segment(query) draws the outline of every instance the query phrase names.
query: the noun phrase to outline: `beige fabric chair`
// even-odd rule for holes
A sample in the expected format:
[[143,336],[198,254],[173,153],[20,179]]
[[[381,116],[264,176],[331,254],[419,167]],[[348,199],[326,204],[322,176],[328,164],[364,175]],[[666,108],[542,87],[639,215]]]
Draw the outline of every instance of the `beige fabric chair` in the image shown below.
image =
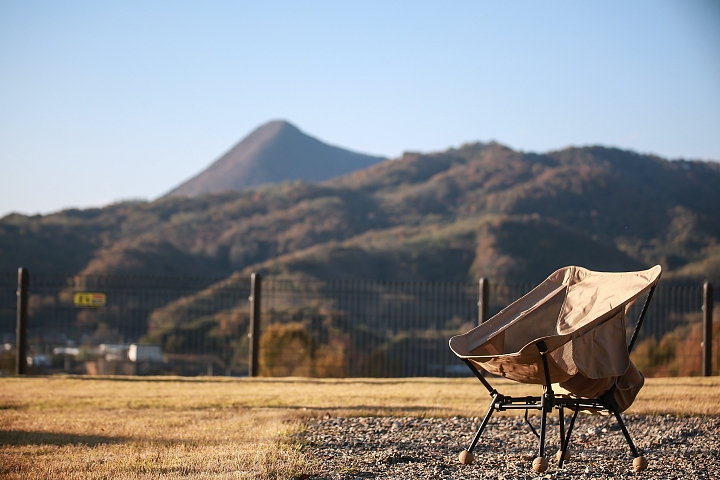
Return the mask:
[[[540,444],[538,457],[533,463],[534,470],[541,473],[547,469],[544,443],[546,415],[554,408],[560,410],[561,450],[558,454],[560,468],[565,459],[570,435],[579,410],[605,410],[615,415],[632,451],[636,470],[643,470],[647,464],[634,445],[619,414],[631,405],[643,384],[643,377],[630,360],[629,354],[635,341],[661,273],[660,265],[644,271],[615,273],[595,272],[576,265],[557,270],[533,290],[484,323],[462,335],[453,337],[449,343],[453,352],[464,361],[486,387],[493,398],[488,412],[469,449],[461,453],[462,463],[472,463],[472,451],[493,412],[510,409],[525,409],[526,419],[529,409],[541,410]],[[516,398],[500,395],[480,373],[478,369],[522,383],[541,384],[544,388],[543,396]],[[648,295],[629,344],[626,340],[626,316],[632,304],[644,294]],[[567,437],[564,431],[564,407],[574,411]],[[571,394],[557,397],[551,387],[555,382]]]

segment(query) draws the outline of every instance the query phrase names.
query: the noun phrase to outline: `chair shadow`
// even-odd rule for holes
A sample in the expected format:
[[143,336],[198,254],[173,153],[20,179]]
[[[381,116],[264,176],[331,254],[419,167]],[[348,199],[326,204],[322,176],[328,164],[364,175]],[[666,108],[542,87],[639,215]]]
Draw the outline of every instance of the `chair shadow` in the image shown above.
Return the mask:
[[73,445],[80,445],[95,446],[103,444],[121,443],[129,440],[128,438],[112,436],[92,435],[82,435],[66,433],[58,433],[39,431],[17,430],[0,430],[0,445],[54,445],[58,446]]

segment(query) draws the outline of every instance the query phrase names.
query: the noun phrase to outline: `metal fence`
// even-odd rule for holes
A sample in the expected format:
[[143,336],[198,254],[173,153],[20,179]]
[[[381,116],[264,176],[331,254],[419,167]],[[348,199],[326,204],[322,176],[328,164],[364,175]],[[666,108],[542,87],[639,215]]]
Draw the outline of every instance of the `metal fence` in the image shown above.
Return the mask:
[[[644,374],[649,377],[686,376],[693,376],[702,374],[703,348],[703,285],[681,285],[665,284],[661,281],[655,292],[632,355],[632,359]],[[717,374],[720,366],[720,316],[717,308],[713,312],[711,343],[712,348],[711,371]],[[629,314],[635,319],[640,311],[642,302],[638,300]]]
[[[235,275],[224,279],[215,278],[49,275],[31,274],[29,287],[27,356],[29,373],[227,375],[246,375],[248,370],[250,315],[250,278]],[[263,279],[258,357],[261,375],[292,375],[330,377],[361,376],[405,377],[410,376],[463,376],[469,373],[446,346],[449,338],[478,324],[479,284],[428,282],[387,282],[344,280],[329,281],[273,278]],[[632,358],[648,376],[700,375],[702,360],[702,286],[661,284],[655,293]],[[15,370],[15,338],[17,273],[0,274],[0,373],[9,374]],[[488,292],[488,312],[491,316],[530,290],[534,285],[490,282]],[[718,328],[714,330],[713,372],[718,373]],[[630,311],[630,318],[636,318],[643,299]],[[715,327],[719,324],[716,308]]]
[[260,343],[260,368],[273,375],[382,376],[388,377],[465,375],[466,368],[448,349],[448,338],[477,324],[478,312],[478,286],[471,284],[459,283],[344,281],[298,281],[270,278],[263,282],[262,314],[264,330]]
[[[58,275],[30,274],[27,331],[28,372],[34,373],[143,374],[174,374],[185,375],[214,374],[241,375],[247,372],[247,354],[242,355],[243,346],[247,350],[247,338],[249,281],[243,277],[218,278]],[[0,368],[6,373],[15,369],[14,355],[9,355],[15,344],[17,274],[1,274],[0,279],[0,330],[3,352]],[[92,294],[100,299],[93,305]]]

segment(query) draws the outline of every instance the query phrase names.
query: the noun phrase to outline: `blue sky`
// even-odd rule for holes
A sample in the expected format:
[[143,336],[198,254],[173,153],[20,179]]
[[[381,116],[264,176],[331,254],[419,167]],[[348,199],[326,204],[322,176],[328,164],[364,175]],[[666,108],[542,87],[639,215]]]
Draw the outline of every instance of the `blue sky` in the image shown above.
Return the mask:
[[272,119],[285,119],[323,141],[361,152],[396,157],[404,151],[438,151],[467,142],[495,140],[518,150],[543,151],[593,144],[621,147],[665,157],[720,160],[720,1],[469,1],[435,2],[409,1],[203,1],[0,1],[0,217],[10,212],[45,213],[71,207],[99,206],[123,199],[153,199],[205,168],[254,128]]

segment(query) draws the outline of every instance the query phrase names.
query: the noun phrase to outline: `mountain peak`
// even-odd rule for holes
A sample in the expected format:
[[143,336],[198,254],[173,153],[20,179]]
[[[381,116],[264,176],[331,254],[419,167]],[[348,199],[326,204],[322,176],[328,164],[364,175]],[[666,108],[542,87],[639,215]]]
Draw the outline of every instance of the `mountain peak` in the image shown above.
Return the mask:
[[281,134],[284,132],[302,133],[298,127],[287,121],[282,119],[273,120],[261,125],[248,135],[248,137],[252,135],[259,135],[272,136]]
[[200,195],[232,190],[241,190],[268,183],[273,183],[290,180],[322,181],[368,167],[384,158],[361,154],[326,144],[317,139],[306,134],[292,124],[284,120],[273,120],[257,128],[202,172],[169,192],[166,196],[176,196],[195,197]]

